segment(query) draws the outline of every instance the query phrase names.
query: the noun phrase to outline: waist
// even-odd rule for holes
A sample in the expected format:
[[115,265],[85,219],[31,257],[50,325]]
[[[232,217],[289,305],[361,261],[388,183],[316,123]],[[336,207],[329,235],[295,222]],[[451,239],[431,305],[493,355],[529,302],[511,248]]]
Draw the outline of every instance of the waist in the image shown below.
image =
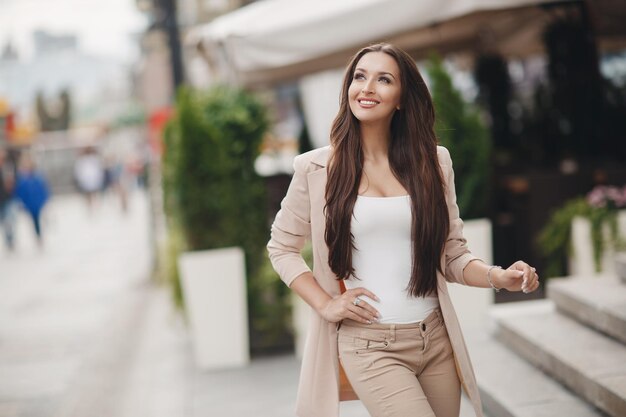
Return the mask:
[[365,295],[359,297],[369,304],[380,313],[380,323],[402,324],[419,322],[424,319],[439,306],[439,301],[437,296],[420,297],[414,297],[408,294],[405,289],[389,288],[378,285],[362,285],[379,297],[380,301],[373,300]]
[[395,336],[395,332],[413,332],[417,331],[425,336],[445,322],[444,321],[440,307],[436,307],[425,319],[412,323],[377,323],[367,324],[349,319],[344,319],[338,327],[339,332],[343,334],[357,337],[364,331],[376,331],[380,336],[391,337]]

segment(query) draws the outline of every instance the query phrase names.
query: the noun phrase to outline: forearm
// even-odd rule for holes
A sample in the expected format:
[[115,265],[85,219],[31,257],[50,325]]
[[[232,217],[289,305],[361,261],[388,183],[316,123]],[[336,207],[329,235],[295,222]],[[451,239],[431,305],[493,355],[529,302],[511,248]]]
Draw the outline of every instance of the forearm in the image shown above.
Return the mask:
[[290,287],[294,291],[308,304],[316,311],[320,313],[332,297],[321,287],[311,272],[306,272],[295,278]]
[[504,269],[486,264],[478,260],[475,260],[468,263],[463,271],[463,277],[467,285],[476,287],[487,288],[492,287],[497,290],[506,289],[509,291],[523,291],[526,293],[531,292],[537,289],[539,285],[538,276],[534,268],[522,261],[517,261],[508,268]]
[[[487,275],[488,271],[491,266],[486,264],[480,260],[476,259],[469,262],[463,270],[463,278],[468,286],[483,288],[490,288],[491,286],[487,279]],[[491,275],[492,275],[492,281],[494,277],[494,271],[492,268]]]

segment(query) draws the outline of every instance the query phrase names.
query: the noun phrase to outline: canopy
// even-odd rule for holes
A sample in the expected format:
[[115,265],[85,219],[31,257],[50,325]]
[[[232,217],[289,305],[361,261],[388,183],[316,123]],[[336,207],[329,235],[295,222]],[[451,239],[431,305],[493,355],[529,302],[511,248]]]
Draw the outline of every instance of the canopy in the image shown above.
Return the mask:
[[443,52],[479,47],[497,47],[500,52],[515,51],[520,54],[541,50],[538,33],[551,16],[545,9],[550,6],[581,2],[577,0],[566,2],[554,0],[315,0],[262,0],[220,17],[207,24],[193,28],[187,35],[186,43],[201,46],[218,72],[244,84],[271,83],[296,77],[326,69],[345,65],[347,60],[357,49],[372,42],[385,41],[394,43],[417,57],[423,56],[434,47]]

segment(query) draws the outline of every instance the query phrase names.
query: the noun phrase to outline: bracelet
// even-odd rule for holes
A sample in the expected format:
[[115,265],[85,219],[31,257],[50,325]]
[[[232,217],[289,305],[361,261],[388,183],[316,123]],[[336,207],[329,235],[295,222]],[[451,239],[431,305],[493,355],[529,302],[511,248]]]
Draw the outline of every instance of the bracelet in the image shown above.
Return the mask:
[[502,269],[502,267],[497,265],[492,265],[494,266],[490,266],[487,272],[487,280],[491,287],[492,288],[496,291],[494,292],[499,292],[501,288],[497,288],[492,282],[490,274],[492,269],[497,268]]

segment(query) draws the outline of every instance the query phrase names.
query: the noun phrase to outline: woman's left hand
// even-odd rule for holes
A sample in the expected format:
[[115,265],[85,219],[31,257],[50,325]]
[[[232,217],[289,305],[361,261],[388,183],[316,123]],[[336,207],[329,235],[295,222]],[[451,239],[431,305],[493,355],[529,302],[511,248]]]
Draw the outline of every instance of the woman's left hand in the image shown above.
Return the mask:
[[514,263],[505,270],[499,269],[493,269],[491,273],[494,279],[494,284],[499,288],[503,288],[509,291],[522,291],[525,293],[529,293],[535,291],[539,286],[539,278],[535,268],[520,260]]

